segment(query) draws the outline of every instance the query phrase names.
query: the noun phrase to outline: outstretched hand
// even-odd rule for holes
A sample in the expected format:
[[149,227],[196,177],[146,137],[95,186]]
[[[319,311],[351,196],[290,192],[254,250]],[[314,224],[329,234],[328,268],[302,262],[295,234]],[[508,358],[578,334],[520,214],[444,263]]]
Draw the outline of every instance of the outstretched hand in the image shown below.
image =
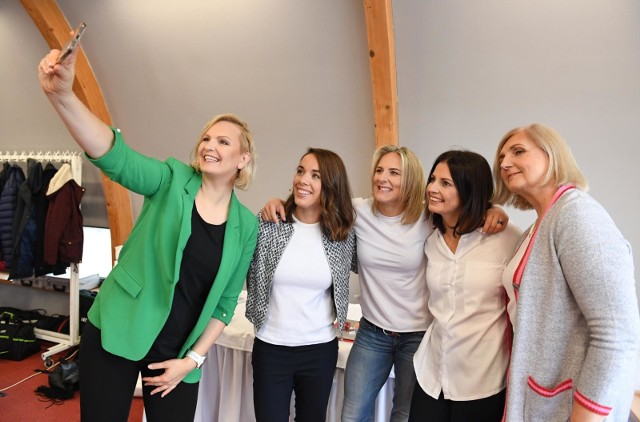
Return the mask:
[[164,373],[160,375],[151,377],[143,377],[142,380],[144,385],[157,387],[150,392],[150,394],[162,393],[160,397],[164,397],[172,391],[184,378],[188,374],[196,367],[195,362],[189,358],[184,358],[180,359],[173,359],[161,362],[149,364],[148,369],[165,369]]

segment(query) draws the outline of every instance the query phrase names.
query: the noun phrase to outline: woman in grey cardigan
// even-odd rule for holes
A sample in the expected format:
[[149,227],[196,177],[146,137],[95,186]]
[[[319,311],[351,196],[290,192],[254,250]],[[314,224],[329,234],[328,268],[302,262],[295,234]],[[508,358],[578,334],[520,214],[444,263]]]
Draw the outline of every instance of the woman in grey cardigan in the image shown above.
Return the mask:
[[506,421],[515,421],[627,421],[634,388],[634,379],[640,331],[632,255],[630,247],[604,208],[586,193],[587,184],[563,138],[555,130],[540,124],[510,130],[503,138],[498,147],[494,167],[496,185],[496,203],[512,205],[520,209],[534,209],[538,217],[520,243],[514,257],[504,272],[503,279],[511,300],[517,301],[517,309],[510,315],[514,321],[514,338],[507,391]]
[[355,214],[352,206],[348,179],[345,167],[339,156],[329,150],[310,148],[301,159],[294,176],[291,194],[285,204],[286,221],[280,224],[261,220],[259,227],[258,242],[247,278],[247,317],[255,325],[256,335],[252,355],[255,417],[257,421],[288,421],[292,390],[296,393],[296,420],[313,421],[324,421],[337,360],[338,346],[334,321],[337,317],[340,328],[344,325],[347,315],[350,271],[355,260],[355,236],[352,229]]

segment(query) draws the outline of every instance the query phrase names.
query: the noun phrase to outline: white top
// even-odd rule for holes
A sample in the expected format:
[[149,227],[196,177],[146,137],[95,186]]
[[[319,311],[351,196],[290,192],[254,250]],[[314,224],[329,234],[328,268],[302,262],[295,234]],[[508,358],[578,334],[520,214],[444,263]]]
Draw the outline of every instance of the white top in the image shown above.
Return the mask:
[[293,217],[294,232],[276,268],[273,278],[268,311],[265,322],[256,335],[259,339],[272,344],[288,346],[298,346],[328,342],[336,337],[336,330],[333,324],[336,317],[332,300],[332,283],[330,269],[322,244],[322,236],[320,224],[305,224]]
[[502,281],[508,296],[509,300],[507,307],[508,314],[513,327],[514,333],[516,329],[516,318],[517,306],[513,281],[515,273],[522,259],[531,240],[534,227],[532,226],[527,236],[523,241],[512,258],[508,263],[503,273]]
[[502,274],[520,236],[520,231],[511,224],[503,232],[486,236],[479,229],[461,237],[455,253],[450,250],[440,232],[436,231],[428,238],[425,251],[428,257],[427,282],[430,293],[429,309],[434,319],[414,356],[414,366],[419,384],[426,394],[437,399],[442,390],[445,399],[463,401],[485,398],[498,393],[505,387],[506,373],[509,361],[508,324],[505,306],[505,291],[502,284]]
[[354,227],[357,239],[358,269],[360,282],[362,314],[367,320],[381,328],[397,332],[425,331],[430,322],[427,306],[428,294],[425,277],[426,263],[424,252],[425,240],[433,230],[430,223],[422,217],[415,223],[407,225],[401,223],[402,215],[394,217],[387,217],[379,213],[373,214],[371,207],[372,199],[358,199],[353,200],[357,215]]

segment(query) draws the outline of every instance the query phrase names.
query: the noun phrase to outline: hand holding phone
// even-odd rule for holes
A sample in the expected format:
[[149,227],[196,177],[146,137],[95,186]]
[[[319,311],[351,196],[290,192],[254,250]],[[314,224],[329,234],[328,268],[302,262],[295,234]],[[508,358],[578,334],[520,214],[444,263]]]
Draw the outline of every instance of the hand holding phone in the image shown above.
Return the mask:
[[73,34],[66,44],[62,49],[60,54],[56,62],[56,64],[62,63],[73,51],[79,43],[80,39],[86,28],[86,24],[83,22],[75,29]]

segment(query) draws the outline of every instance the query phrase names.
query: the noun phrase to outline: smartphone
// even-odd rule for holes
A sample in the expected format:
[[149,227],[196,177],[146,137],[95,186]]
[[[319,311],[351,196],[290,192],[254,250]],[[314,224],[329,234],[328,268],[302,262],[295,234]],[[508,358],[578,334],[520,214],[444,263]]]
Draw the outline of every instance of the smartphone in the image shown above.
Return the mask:
[[61,53],[58,58],[56,63],[58,64],[65,60],[73,51],[76,47],[80,40],[80,39],[86,28],[86,24],[83,22],[75,29],[73,34],[64,47],[62,48]]

